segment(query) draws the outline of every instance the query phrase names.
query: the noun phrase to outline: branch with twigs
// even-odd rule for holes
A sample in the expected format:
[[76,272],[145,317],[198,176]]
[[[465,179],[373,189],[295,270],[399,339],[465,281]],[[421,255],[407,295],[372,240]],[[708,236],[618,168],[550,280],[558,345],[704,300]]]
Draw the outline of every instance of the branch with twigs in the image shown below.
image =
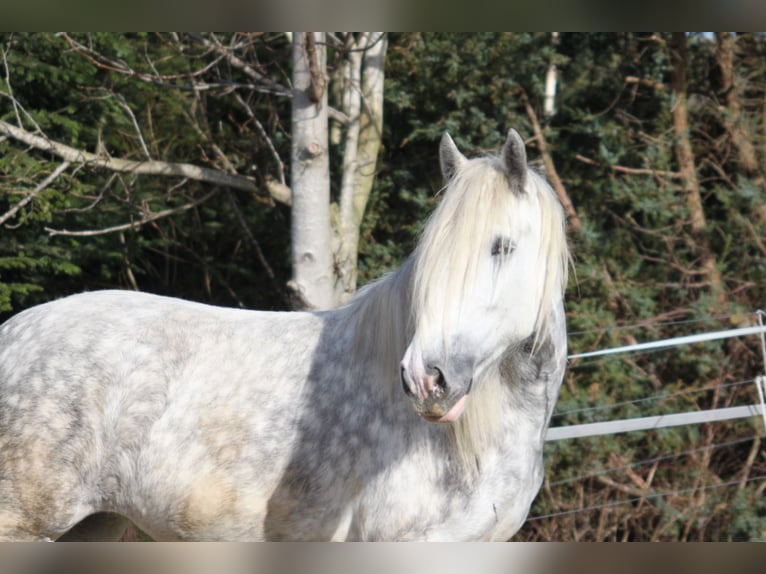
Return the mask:
[[[161,74],[150,61],[151,73],[142,72],[134,69],[121,60],[106,55],[80,42],[65,32],[57,34],[76,52],[96,67],[127,76],[143,82],[183,89],[190,89],[197,92],[219,87],[233,89],[238,102],[244,105],[244,101],[236,90],[241,89],[272,93],[279,96],[293,97],[290,89],[267,77],[237,55],[242,44],[225,46],[216,34],[203,34],[190,33],[186,36],[206,49],[215,59],[195,71],[179,74]],[[247,106],[243,106],[278,162],[278,180],[267,176],[262,181],[270,199],[290,206],[292,192],[285,182],[283,164],[261,124]],[[238,175],[235,171],[227,169],[229,180],[224,182],[212,175],[212,170],[206,171],[206,177],[201,177],[189,171],[188,164],[177,164],[170,172],[183,165],[183,176],[202,181],[210,181],[207,176],[213,177],[215,183],[246,191],[256,191],[256,180]],[[246,84],[231,82],[207,82],[202,78],[223,60],[243,73],[254,83]],[[116,98],[119,106],[126,111],[135,128],[147,160],[151,159],[134,115],[123,99]],[[136,173],[147,173],[155,175],[166,175],[160,165],[151,166],[151,160],[132,171]],[[329,110],[334,120],[342,124],[348,123],[349,118],[340,110]],[[103,167],[125,171],[119,167],[119,160]],[[173,36],[182,51],[184,47],[178,36]],[[231,178],[243,178],[235,183]]]
[[[216,59],[197,70],[183,74],[160,74],[156,69],[151,73],[140,72],[130,67],[125,63],[105,55],[77,41],[64,32],[58,34],[67,42],[72,49],[97,67],[142,81],[165,87],[202,92],[220,89],[227,93],[233,90],[249,90],[292,99],[291,89],[263,75],[234,53],[234,48],[224,46],[215,35],[211,35],[212,40],[200,34],[189,33],[189,37],[217,55]],[[202,75],[210,71],[222,60],[243,73],[253,81],[251,82],[219,81],[212,82],[201,79]],[[343,126],[352,121],[345,113],[329,105],[328,112],[329,117]]]
[[209,49],[213,51],[233,67],[238,69],[250,78],[266,88],[272,93],[287,96],[291,95],[289,89],[266,77],[246,62],[240,58],[229,48],[223,45],[215,34],[211,34],[209,39],[200,34],[194,33],[188,33],[189,37]]
[[4,214],[0,216],[0,226],[12,218],[22,209],[27,205],[41,192],[49,186],[71,165],[69,161],[64,161],[48,176],[27,195]]
[[29,124],[34,126],[37,131],[42,131],[32,115],[27,112],[26,110],[15,97],[13,91],[10,76],[10,68],[8,62],[8,48],[2,47],[2,56],[5,73],[5,91],[0,91],[0,96],[10,99],[18,125],[22,125],[22,113]]
[[684,176],[679,172],[664,170],[659,170],[651,168],[635,168],[618,165],[610,165],[604,164],[580,154],[576,154],[575,159],[589,165],[608,168],[616,172],[632,175],[649,175],[661,178],[680,179]]
[[[180,177],[258,194],[263,194],[252,178],[236,174],[232,174],[191,164],[160,161],[156,160],[145,161],[106,157],[68,146],[64,144],[33,133],[0,120],[0,133],[26,144],[33,148],[50,153],[68,162],[118,172],[130,173],[138,175],[152,175],[168,177]],[[274,199],[284,203],[287,198],[283,195],[273,195]]]
[[533,129],[540,151],[549,181],[554,189],[562,204],[567,215],[570,227],[575,233],[582,233],[582,223],[558,173],[547,145],[542,126],[525,90],[520,88],[521,96],[527,113],[530,119]]
[[136,231],[144,225],[172,215],[187,211],[200,205],[213,197],[219,190],[217,188],[202,197],[188,202],[179,206],[157,212],[147,212],[140,220],[101,229],[73,231],[46,227],[45,230],[51,236],[89,237],[130,230]]
[[271,139],[251,108],[239,94],[234,94],[235,98],[246,113],[267,145],[276,164],[279,180],[277,181],[269,177],[265,179],[266,188],[274,199],[290,206],[292,199],[292,190],[286,185],[284,165],[278,152]]
[[[230,206],[249,244],[254,250],[267,275],[272,283],[276,285],[276,276],[272,268],[268,262],[255,236],[249,227],[246,220],[232,191],[229,189],[227,194]],[[205,132],[199,124],[190,116],[191,125],[198,135],[198,136],[210,144],[213,151],[223,165],[226,171],[230,173],[236,173],[235,167],[218,145],[211,141],[209,134]],[[258,120],[252,115],[252,118],[263,131],[262,135],[266,138],[272,150],[276,153]],[[237,94],[237,98],[241,104],[245,105],[241,99]],[[284,186],[284,177],[282,177],[282,183]],[[253,111],[246,107],[251,114]],[[276,159],[279,161],[278,154]]]
[[134,79],[159,86],[198,92],[219,89],[226,91],[233,89],[246,89],[286,97],[292,97],[290,90],[280,84],[264,78],[251,82],[211,82],[200,79],[203,75],[211,70],[222,61],[226,59],[224,55],[220,55],[198,70],[182,74],[161,74],[155,69],[150,73],[142,72],[135,70],[123,62],[107,56],[77,41],[67,34],[62,32],[57,35],[63,38],[75,52],[87,60],[95,67],[127,76]]

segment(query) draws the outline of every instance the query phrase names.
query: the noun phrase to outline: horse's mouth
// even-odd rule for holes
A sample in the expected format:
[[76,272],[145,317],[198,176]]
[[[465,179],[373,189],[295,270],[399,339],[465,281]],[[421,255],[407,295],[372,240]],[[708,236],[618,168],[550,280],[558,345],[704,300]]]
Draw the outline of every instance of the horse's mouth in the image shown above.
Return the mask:
[[438,407],[427,413],[420,413],[421,417],[427,421],[433,423],[449,424],[457,421],[464,411],[469,397],[468,393],[466,393],[456,401],[446,413]]

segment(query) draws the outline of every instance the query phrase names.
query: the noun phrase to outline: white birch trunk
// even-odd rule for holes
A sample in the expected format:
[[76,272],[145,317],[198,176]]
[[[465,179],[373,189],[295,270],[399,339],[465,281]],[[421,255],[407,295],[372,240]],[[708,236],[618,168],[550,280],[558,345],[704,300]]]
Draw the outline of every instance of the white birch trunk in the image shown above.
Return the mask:
[[346,131],[342,183],[340,200],[339,219],[336,223],[337,246],[336,263],[337,280],[335,288],[335,297],[339,303],[345,301],[355,293],[357,281],[357,261],[360,226],[375,177],[377,157],[381,141],[383,109],[384,68],[387,39],[383,33],[374,32],[361,35],[349,56],[349,74],[346,80],[346,100],[348,107],[346,112],[351,119]]
[[293,74],[291,177],[292,199],[291,219],[291,237],[293,277],[289,284],[294,308],[331,309],[335,304],[333,291],[334,279],[330,221],[330,188],[326,75],[326,52],[323,33],[293,33]]
[[[544,104],[543,109],[546,120],[551,118],[555,113],[555,100],[557,88],[557,69],[555,63],[551,62],[549,66],[546,74]],[[552,32],[552,41],[555,47],[558,43],[558,32]]]

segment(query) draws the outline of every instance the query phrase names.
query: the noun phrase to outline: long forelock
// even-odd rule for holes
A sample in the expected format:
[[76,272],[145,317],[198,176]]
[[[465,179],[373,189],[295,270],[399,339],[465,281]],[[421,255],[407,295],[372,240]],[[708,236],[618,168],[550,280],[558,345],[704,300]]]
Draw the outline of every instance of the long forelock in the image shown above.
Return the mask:
[[518,200],[510,188],[496,158],[489,157],[471,160],[461,168],[447,186],[442,200],[431,216],[415,253],[413,296],[411,300],[413,323],[417,329],[440,325],[445,309],[456,309],[463,298],[471,295],[465,291],[472,285],[470,279],[476,274],[484,252],[476,246],[489,245],[497,229],[510,229],[513,223],[514,205]]

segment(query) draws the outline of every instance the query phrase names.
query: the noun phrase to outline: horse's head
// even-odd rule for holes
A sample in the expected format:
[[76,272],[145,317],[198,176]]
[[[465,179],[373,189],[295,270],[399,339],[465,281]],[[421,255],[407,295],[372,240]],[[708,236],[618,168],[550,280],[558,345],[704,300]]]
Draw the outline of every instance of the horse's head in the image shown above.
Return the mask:
[[568,258],[564,229],[564,214],[553,191],[541,176],[528,169],[524,142],[515,130],[511,130],[499,156],[468,159],[460,153],[446,132],[440,143],[440,163],[446,186],[443,199],[429,221],[414,256],[412,307],[413,334],[400,366],[402,384],[416,411],[428,421],[453,422],[458,418],[485,375],[498,367],[501,357],[511,347],[522,344],[540,332],[553,302],[562,297]]

